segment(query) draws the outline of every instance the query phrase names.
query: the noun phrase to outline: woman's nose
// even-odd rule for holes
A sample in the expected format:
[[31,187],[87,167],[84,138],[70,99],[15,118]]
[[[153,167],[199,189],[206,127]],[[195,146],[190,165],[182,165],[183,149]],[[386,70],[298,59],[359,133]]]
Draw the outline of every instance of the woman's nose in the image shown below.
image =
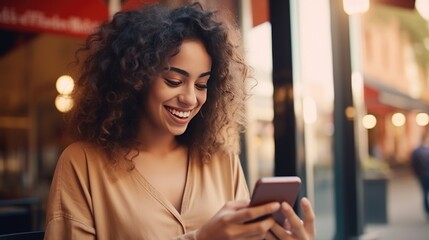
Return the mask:
[[182,93],[179,96],[179,102],[187,106],[193,106],[197,104],[197,98],[194,87],[192,86],[193,87],[188,87],[184,88]]

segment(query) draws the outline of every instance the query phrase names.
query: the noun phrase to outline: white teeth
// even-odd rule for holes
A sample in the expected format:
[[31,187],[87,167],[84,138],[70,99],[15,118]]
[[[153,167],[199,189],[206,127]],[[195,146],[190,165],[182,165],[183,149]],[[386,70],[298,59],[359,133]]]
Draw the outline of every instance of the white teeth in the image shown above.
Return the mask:
[[169,112],[176,116],[180,117],[181,118],[186,118],[190,116],[190,111],[179,111],[174,109],[168,108]]

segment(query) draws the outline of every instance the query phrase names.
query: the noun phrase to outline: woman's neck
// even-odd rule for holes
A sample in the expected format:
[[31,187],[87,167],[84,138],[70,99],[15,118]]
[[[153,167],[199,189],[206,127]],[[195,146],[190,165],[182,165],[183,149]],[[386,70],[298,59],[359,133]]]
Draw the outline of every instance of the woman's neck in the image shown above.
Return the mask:
[[174,150],[178,148],[180,145],[177,141],[174,135],[166,135],[162,136],[158,135],[150,136],[152,134],[142,134],[139,138],[140,146],[140,150],[143,151],[152,153],[158,155],[163,155],[169,153]]

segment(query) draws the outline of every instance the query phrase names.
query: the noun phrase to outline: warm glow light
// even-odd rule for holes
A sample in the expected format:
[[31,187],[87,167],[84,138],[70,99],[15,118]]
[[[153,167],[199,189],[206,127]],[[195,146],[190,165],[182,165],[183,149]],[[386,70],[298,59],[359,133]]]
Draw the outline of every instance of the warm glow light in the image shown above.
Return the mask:
[[353,119],[355,116],[356,112],[354,107],[349,106],[349,108],[348,106],[345,110],[345,114],[348,119]]
[[415,7],[418,12],[425,20],[429,21],[429,0],[416,0],[415,3]]
[[348,15],[352,15],[365,13],[369,8],[369,4],[370,6],[369,0],[343,0],[343,6],[344,10]]
[[58,78],[56,82],[56,88],[59,94],[69,94],[73,91],[74,85],[74,81],[72,77],[68,75],[63,75]]
[[406,119],[404,115],[405,114],[400,113],[396,113],[392,115],[392,124],[397,127],[403,126],[405,123]]
[[68,95],[58,95],[55,100],[55,105],[58,111],[63,112],[68,112],[73,106],[73,102],[72,98]]
[[416,123],[420,126],[425,126],[429,124],[429,115],[426,113],[418,113],[416,116]]
[[377,120],[375,116],[371,114],[368,114],[363,117],[362,122],[363,126],[367,129],[371,129],[375,127],[377,122]]

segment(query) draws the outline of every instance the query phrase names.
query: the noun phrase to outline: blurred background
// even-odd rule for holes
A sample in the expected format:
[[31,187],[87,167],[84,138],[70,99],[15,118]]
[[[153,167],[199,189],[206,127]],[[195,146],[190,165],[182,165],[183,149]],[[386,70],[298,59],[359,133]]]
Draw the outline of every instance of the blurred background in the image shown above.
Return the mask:
[[[220,0],[216,1],[200,0],[206,8],[232,12],[230,20],[238,22],[243,35],[243,50],[258,85],[250,87],[252,95],[247,105],[248,131],[243,135],[241,160],[250,188],[259,177],[277,175],[299,175],[304,181],[302,195],[310,198],[316,210],[318,239],[429,239],[429,223],[424,211],[420,187],[410,167],[410,152],[420,144],[421,136],[429,121],[429,0]],[[135,8],[141,3],[159,2],[173,6],[191,1],[155,0],[38,0],[0,0],[0,234],[24,231],[43,230],[44,212],[51,179],[59,154],[72,141],[64,131],[64,114],[74,101],[68,96],[79,73],[73,64],[75,51],[98,24],[109,19],[117,11]]]

